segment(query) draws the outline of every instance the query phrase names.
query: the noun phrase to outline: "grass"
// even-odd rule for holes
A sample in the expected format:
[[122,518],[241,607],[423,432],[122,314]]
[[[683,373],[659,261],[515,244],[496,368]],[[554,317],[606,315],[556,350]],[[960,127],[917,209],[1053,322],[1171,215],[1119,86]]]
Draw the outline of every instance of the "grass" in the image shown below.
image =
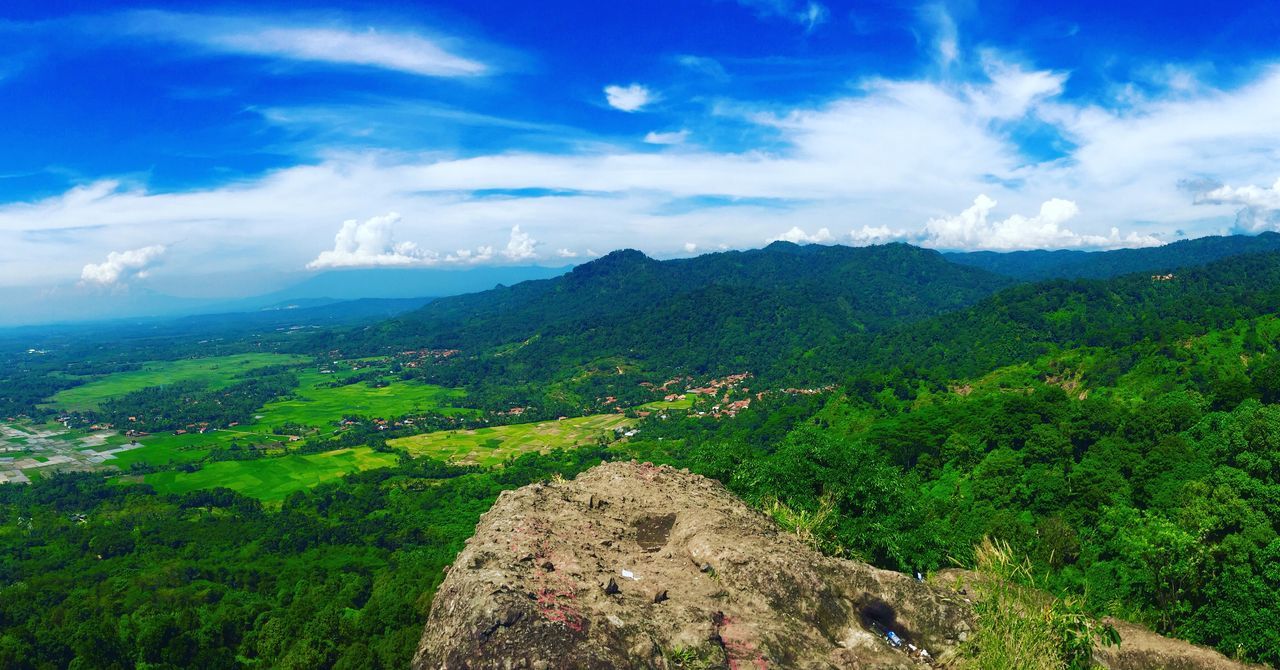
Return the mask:
[[146,475],[144,481],[163,493],[182,493],[205,488],[226,487],[246,495],[268,502],[279,502],[291,493],[333,480],[351,472],[395,465],[397,458],[394,454],[376,452],[366,446],[307,455],[293,455],[244,461],[224,461],[212,463],[193,473],[167,471]]
[[1007,544],[986,539],[975,549],[975,581],[972,585],[976,598],[977,624],[973,633],[961,646],[962,668],[978,670],[1003,670],[1009,668],[1029,670],[1081,670],[1093,667],[1092,652],[1095,645],[1119,644],[1119,638],[1114,629],[1096,622],[1085,613],[1081,603],[1074,599],[1057,599],[1036,588],[1029,561],[1017,560]]
[[[250,423],[200,434],[158,433],[137,438],[142,447],[117,454],[108,464],[127,470],[133,463],[174,464],[198,461],[216,447],[225,447],[236,441],[242,445],[258,445],[287,441],[288,437],[275,434],[274,430],[289,423],[313,427],[325,432],[345,416],[355,414],[379,417],[391,417],[427,410],[450,414],[469,414],[478,410],[453,406],[466,396],[464,391],[431,385],[396,380],[381,388],[373,388],[364,383],[329,388],[322,386],[351,372],[323,375],[315,370],[305,370],[298,373],[299,383],[294,398],[267,403],[255,414],[258,418]],[[117,435],[97,450],[104,450],[128,442],[129,438]]]
[[346,415],[389,417],[430,410],[447,414],[470,414],[476,410],[456,407],[455,402],[465,398],[465,391],[420,383],[395,381],[382,388],[373,388],[364,383],[328,388],[320,385],[333,380],[333,375],[322,375],[317,372],[306,372],[299,375],[300,385],[296,394],[297,398],[268,403],[257,413],[263,417],[257,423],[270,429],[289,423],[325,428]]
[[490,427],[471,430],[440,431],[390,440],[388,445],[403,449],[416,456],[424,455],[458,464],[497,465],[510,458],[524,453],[587,445],[617,428],[629,425],[633,421],[620,414],[602,414],[561,420]]
[[692,409],[696,397],[692,394],[687,394],[685,398],[668,401],[664,400],[654,401],[640,405],[637,409],[646,410],[662,410],[666,409],[675,410],[683,410]]
[[254,369],[275,365],[304,363],[310,359],[304,356],[269,353],[248,353],[236,355],[171,361],[155,361],[144,363],[140,370],[110,374],[58,393],[50,399],[50,404],[58,409],[70,411],[96,409],[106,400],[148,387],[184,381],[200,381],[215,389],[231,385],[239,375]]

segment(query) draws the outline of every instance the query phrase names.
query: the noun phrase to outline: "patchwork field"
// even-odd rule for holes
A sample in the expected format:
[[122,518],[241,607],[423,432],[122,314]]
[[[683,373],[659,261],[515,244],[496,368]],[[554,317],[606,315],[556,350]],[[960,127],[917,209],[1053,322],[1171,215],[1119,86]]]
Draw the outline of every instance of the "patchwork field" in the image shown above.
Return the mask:
[[96,409],[103,401],[148,387],[184,381],[201,381],[213,388],[225,387],[233,383],[236,378],[246,372],[263,367],[301,363],[310,360],[304,356],[269,353],[250,353],[227,356],[171,361],[156,361],[144,363],[139,370],[111,374],[79,386],[61,391],[50,399],[50,404],[62,410],[83,410]]
[[[120,434],[106,438],[107,446],[115,447],[128,443],[134,448],[116,453],[108,464],[126,470],[134,463],[168,464],[199,461],[213,448],[229,446],[233,441],[243,446],[286,442],[289,437],[275,434],[276,429],[289,424],[307,426],[326,432],[345,416],[393,417],[423,411],[431,411],[457,415],[470,414],[478,411],[457,406],[465,397],[464,391],[386,377],[387,386],[376,388],[364,382],[332,388],[327,385],[358,373],[343,366],[326,375],[313,368],[298,369],[299,385],[291,398],[265,404],[256,414],[252,422],[231,428],[178,435],[166,432],[139,437],[137,446]],[[245,371],[270,365],[293,364],[308,361],[305,357],[271,354],[242,355],[144,364],[143,370],[113,374],[55,395],[50,402],[64,409],[91,408],[108,399],[150,386],[184,380],[201,380],[215,387],[228,385]],[[3,438],[17,443],[18,437]]]
[[618,428],[628,426],[633,420],[620,414],[602,414],[563,420],[490,427],[471,430],[441,431],[406,437],[388,441],[388,445],[404,449],[415,456],[424,455],[458,464],[495,465],[522,453],[586,445]]
[[395,465],[397,458],[394,454],[376,452],[366,446],[316,454],[298,455],[243,461],[223,461],[209,464],[197,472],[191,473],[168,471],[146,475],[144,481],[163,493],[181,493],[205,488],[224,487],[267,502],[281,501],[290,493],[336,479],[351,472]]

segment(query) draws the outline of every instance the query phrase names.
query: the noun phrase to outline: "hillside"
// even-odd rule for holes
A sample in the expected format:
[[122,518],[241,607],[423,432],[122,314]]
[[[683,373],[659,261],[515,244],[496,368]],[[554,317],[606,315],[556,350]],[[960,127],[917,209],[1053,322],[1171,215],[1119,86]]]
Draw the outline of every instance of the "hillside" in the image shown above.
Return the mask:
[[1048,279],[1107,278],[1141,272],[1164,272],[1208,263],[1238,255],[1280,250],[1280,233],[1266,232],[1256,235],[1213,236],[1177,241],[1159,247],[1102,251],[1058,250],[1034,250],[1007,252],[978,251],[945,253],[943,257],[952,262],[1023,280],[1035,281]]
[[725,371],[759,367],[776,358],[798,355],[819,343],[833,341],[853,332],[876,331],[963,307],[1013,283],[1008,278],[946,262],[938,253],[900,244],[860,248],[779,243],[757,250],[711,254],[689,259],[658,261],[632,250],[619,251],[577,267],[565,276],[434,301],[423,309],[354,336],[349,346],[370,348],[405,345],[456,348],[477,355],[504,345],[514,345],[496,364],[514,376],[536,378],[613,356],[654,370]]
[[981,374],[997,367],[1044,354],[1054,348],[1087,346],[1120,347],[1143,341],[1170,343],[1211,329],[1228,327],[1238,319],[1250,318],[1280,310],[1280,252],[1237,256],[1203,266],[1174,271],[1169,279],[1154,279],[1145,273],[1106,280],[1055,280],[1012,287],[965,309],[871,336],[846,339],[815,355],[810,374],[820,374],[819,366],[829,365],[828,370],[861,371],[909,366],[936,379],[952,379]]

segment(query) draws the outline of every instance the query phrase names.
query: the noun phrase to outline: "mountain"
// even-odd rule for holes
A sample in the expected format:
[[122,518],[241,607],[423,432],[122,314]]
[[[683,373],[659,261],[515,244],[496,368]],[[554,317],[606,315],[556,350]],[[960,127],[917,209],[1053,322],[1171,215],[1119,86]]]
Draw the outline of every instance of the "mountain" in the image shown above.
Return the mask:
[[516,344],[500,364],[532,375],[614,357],[656,368],[698,370],[755,368],[780,357],[792,356],[855,332],[876,331],[963,307],[1012,284],[1013,280],[979,269],[947,262],[939,253],[902,244],[858,248],[777,242],[763,249],[710,254],[688,259],[656,261],[635,250],[618,251],[577,267],[564,276],[434,301],[426,307],[363,333],[360,347],[395,346],[405,343],[478,352]]
[[1159,278],[1143,273],[1108,279],[1054,280],[1012,287],[967,308],[866,337],[848,338],[814,354],[809,374],[818,374],[817,365],[829,365],[837,369],[882,370],[906,366],[940,380],[974,376],[1003,365],[1031,359],[1057,348],[1090,346],[1117,348],[1143,342],[1172,344],[1208,330],[1225,328],[1238,321],[1280,311],[1280,251],[1227,258],[1204,266],[1176,270]]
[[1266,232],[1255,236],[1213,236],[1179,241],[1158,247],[1089,252],[1076,250],[1037,250],[1006,252],[956,252],[943,254],[948,261],[1019,279],[1033,281],[1056,278],[1106,278],[1140,272],[1161,272],[1203,264],[1238,255],[1280,250],[1280,233]]
[[457,270],[385,268],[336,270],[319,273],[289,287],[266,294],[232,302],[223,306],[236,308],[240,311],[317,299],[336,301],[369,298],[395,299],[450,296],[487,290],[499,285],[507,285],[529,280],[550,278],[565,274],[571,267],[513,266],[496,266]]

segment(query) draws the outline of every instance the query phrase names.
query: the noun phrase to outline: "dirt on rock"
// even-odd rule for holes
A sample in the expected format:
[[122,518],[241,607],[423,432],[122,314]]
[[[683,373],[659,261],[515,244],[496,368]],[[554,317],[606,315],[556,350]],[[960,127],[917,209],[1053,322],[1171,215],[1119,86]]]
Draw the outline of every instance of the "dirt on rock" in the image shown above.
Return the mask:
[[[718,482],[664,466],[613,461],[599,465],[571,480],[539,483],[502,493],[455,561],[437,593],[412,667],[418,670],[524,668],[729,668],[735,670],[857,668],[925,668],[950,655],[973,628],[973,606],[958,591],[857,562],[823,556],[735,497]],[[1229,666],[1189,665],[1191,669]],[[1124,664],[1115,667],[1167,667]]]

